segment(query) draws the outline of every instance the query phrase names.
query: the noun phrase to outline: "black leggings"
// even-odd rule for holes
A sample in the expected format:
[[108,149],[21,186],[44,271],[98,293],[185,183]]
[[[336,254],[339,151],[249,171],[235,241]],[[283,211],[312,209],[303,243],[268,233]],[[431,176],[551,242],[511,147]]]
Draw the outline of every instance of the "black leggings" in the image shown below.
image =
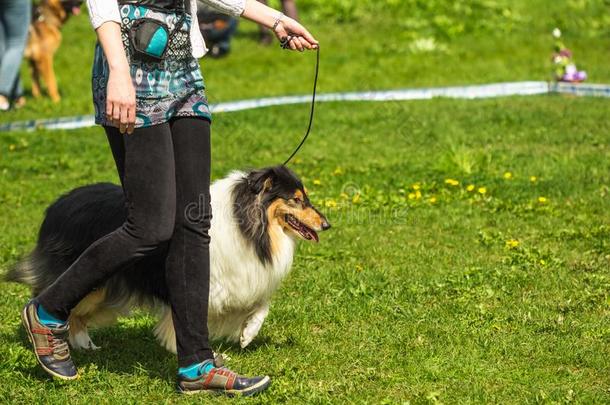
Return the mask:
[[212,358],[213,354],[209,346],[207,323],[210,269],[209,260],[209,234],[211,211],[209,191],[210,181],[210,122],[199,118],[178,118],[166,123],[146,128],[136,129],[132,135],[122,135],[116,128],[105,127],[125,195],[128,211],[127,219],[122,226],[93,243],[79,257],[57,280],[36,298],[49,313],[66,321],[72,308],[96,287],[117,271],[152,252],[162,243],[170,240],[166,266],[166,278],[177,343],[178,362],[180,367]]

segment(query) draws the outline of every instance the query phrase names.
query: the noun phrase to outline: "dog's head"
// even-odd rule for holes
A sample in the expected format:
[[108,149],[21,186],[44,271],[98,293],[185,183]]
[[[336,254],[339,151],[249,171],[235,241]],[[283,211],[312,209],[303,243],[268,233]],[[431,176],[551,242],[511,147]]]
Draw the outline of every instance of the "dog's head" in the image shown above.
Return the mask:
[[313,206],[301,181],[296,174],[284,166],[280,165],[250,172],[247,176],[248,187],[251,193],[255,194],[266,215],[269,224],[281,227],[284,232],[294,238],[319,242],[318,232],[328,230],[331,226],[325,216]]
[[62,23],[66,21],[70,16],[75,15],[79,15],[81,11],[81,7],[83,3],[83,0],[44,0],[40,6],[50,12],[58,18]]
[[83,0],[61,0],[60,2],[63,8],[68,15],[79,15],[81,11],[81,7],[83,3]]

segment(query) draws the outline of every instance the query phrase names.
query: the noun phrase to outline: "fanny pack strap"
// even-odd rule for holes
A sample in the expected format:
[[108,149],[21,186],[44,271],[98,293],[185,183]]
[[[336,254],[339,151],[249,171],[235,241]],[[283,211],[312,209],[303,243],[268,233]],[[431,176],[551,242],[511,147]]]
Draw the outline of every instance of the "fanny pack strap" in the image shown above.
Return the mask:
[[151,9],[157,11],[166,12],[170,11],[179,12],[190,13],[190,4],[189,0],[118,0],[118,5],[126,5],[143,6]]

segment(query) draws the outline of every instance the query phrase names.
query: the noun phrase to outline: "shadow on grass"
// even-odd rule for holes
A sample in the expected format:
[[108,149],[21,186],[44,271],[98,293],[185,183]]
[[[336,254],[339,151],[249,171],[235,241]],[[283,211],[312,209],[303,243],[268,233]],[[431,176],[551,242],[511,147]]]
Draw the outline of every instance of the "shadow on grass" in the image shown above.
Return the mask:
[[170,379],[174,378],[176,363],[175,355],[169,352],[159,345],[153,336],[151,328],[145,325],[139,326],[130,325],[129,327],[117,326],[95,329],[90,332],[92,339],[101,349],[95,350],[72,350],[73,357],[76,364],[80,366],[93,365],[99,370],[114,373],[144,373],[153,378]]
[[[95,344],[100,346],[100,350],[71,350],[71,355],[77,367],[84,368],[93,367],[100,371],[105,371],[118,374],[147,374],[150,378],[171,379],[175,377],[176,362],[175,355],[167,351],[157,343],[152,334],[151,328],[147,326],[117,326],[94,330],[90,333]],[[17,328],[10,334],[3,334],[2,341],[19,341],[27,348],[31,350],[31,345],[22,326]],[[19,371],[41,380],[48,380],[49,376],[38,366],[30,367],[22,364]]]

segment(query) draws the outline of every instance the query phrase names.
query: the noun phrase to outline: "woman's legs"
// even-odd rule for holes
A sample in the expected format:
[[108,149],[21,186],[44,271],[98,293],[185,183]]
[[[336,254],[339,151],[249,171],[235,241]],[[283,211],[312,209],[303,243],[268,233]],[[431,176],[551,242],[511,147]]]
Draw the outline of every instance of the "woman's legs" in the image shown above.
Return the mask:
[[27,0],[0,0],[0,27],[3,31],[4,43],[4,49],[0,61],[0,95],[12,99],[20,96],[22,94],[17,94],[21,89],[19,82],[19,71],[27,39],[28,31],[31,20],[31,1]]
[[210,140],[210,123],[205,118],[177,118],[170,122],[176,167],[176,209],[175,226],[166,261],[166,280],[176,336],[179,368],[204,361],[213,357],[213,353],[208,344],[208,331],[207,324],[210,269],[209,249],[210,239],[208,232],[210,228],[211,215],[210,194],[210,163],[211,159]]
[[161,243],[169,240],[173,232],[176,213],[175,207],[176,197],[174,153],[169,123],[146,128],[136,129],[132,135],[121,135],[116,128],[106,128],[109,138],[122,138],[124,150],[124,167],[122,177],[128,212],[127,219],[121,227],[93,243],[79,257],[58,279],[35,299],[49,314],[61,320],[67,320],[70,312],[87,294],[121,268],[153,251]]
[[209,188],[210,176],[210,125],[208,121],[200,118],[178,118],[170,122],[176,162],[176,217],[175,230],[171,240],[166,265],[166,278],[176,335],[179,367],[178,380],[178,391],[189,393],[207,390],[235,394],[251,395],[267,388],[270,383],[269,377],[244,377],[226,368],[217,368],[212,358],[212,352],[208,345],[207,317],[210,273],[208,231],[210,227],[211,213]]
[[[213,357],[213,352],[209,346],[207,324],[210,268],[209,259],[209,247],[210,239],[208,233],[211,217],[210,194],[209,196],[211,155],[210,138],[210,122],[204,119],[187,117],[174,119],[169,123],[173,147],[175,164],[176,210],[174,232],[171,238],[166,263],[166,280],[177,343],[178,362],[180,367],[202,362]],[[121,134],[116,131],[107,135],[122,183],[125,170],[125,152]]]

